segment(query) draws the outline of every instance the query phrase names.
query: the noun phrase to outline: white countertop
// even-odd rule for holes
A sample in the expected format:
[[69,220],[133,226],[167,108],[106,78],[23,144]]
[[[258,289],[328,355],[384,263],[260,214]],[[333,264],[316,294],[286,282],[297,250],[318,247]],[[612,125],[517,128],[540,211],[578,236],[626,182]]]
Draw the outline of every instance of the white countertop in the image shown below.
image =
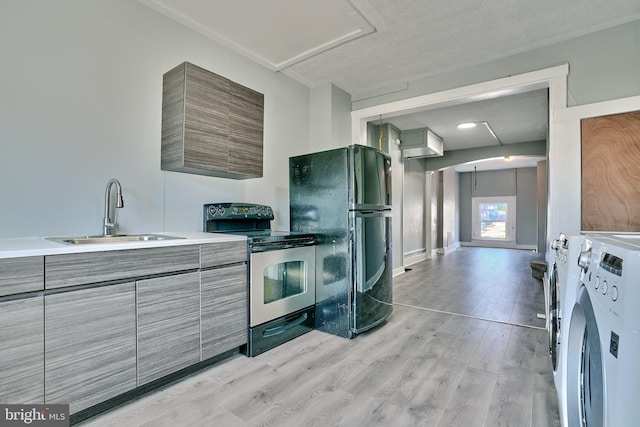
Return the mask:
[[196,232],[156,232],[147,234],[168,235],[182,238],[177,239],[127,242],[115,243],[77,244],[67,244],[55,242],[42,237],[4,238],[0,240],[0,259],[33,256],[105,251],[131,249],[188,245],[235,241],[246,241],[246,237],[228,234]]

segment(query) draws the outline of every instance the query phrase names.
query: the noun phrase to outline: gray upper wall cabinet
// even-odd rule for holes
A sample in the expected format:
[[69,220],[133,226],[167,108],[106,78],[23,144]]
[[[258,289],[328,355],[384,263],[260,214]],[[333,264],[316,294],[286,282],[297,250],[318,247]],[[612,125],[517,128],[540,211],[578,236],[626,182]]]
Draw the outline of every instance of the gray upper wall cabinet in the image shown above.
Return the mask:
[[162,133],[161,168],[163,170],[238,179],[257,178],[263,176],[263,145],[264,95],[190,63],[184,62],[163,75]]

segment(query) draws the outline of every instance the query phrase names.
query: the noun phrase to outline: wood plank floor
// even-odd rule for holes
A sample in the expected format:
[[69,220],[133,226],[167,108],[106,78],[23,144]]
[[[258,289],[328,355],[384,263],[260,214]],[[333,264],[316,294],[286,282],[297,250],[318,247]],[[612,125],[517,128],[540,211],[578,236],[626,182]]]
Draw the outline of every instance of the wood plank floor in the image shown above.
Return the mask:
[[[538,280],[530,281],[529,254],[501,249],[463,248],[458,251],[414,265],[412,270],[394,279],[396,299],[410,305],[396,305],[392,315],[385,324],[352,340],[313,331],[254,358],[237,356],[84,423],[90,427],[113,426],[379,426],[390,427],[413,426],[524,426],[539,427],[560,426],[549,357],[546,331],[535,327],[514,326],[503,319],[538,322],[521,313],[520,306],[533,305],[532,312],[544,312],[544,302],[526,300],[525,294],[537,295],[535,291],[522,289],[542,286]],[[465,316],[430,310],[451,312],[469,310],[475,301],[480,301],[482,318],[468,317],[477,311],[464,312]],[[438,277],[459,289],[429,284]],[[414,290],[421,284],[439,297]],[[485,288],[502,287],[506,289],[483,292],[479,280]],[[478,268],[471,268],[472,259],[483,259]],[[487,299],[490,294],[502,301],[492,304]],[[465,294],[464,288],[476,293],[477,299]],[[494,316],[501,322],[485,319]]]
[[437,256],[431,260],[412,265],[407,273],[398,277],[394,284],[394,302],[493,320],[544,328],[546,321],[537,317],[538,313],[544,313],[545,301],[544,290],[540,281],[531,276],[530,261],[543,259],[542,255],[530,251],[495,248],[478,248],[462,247],[444,256]]

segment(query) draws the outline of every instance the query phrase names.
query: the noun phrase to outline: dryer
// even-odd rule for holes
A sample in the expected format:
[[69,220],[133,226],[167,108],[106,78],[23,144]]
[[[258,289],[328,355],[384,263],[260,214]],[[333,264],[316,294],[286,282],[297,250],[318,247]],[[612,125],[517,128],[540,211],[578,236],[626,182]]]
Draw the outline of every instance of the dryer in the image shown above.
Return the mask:
[[583,248],[584,236],[578,232],[573,233],[560,233],[559,237],[552,242],[551,249],[555,251],[553,265],[550,276],[549,283],[548,315],[549,321],[549,347],[555,386],[557,394],[559,413],[562,426],[567,426],[566,395],[566,363],[567,355],[566,344],[568,340],[569,319],[576,297],[576,291],[581,272],[577,262],[579,256]]
[[637,426],[640,418],[640,406],[637,402],[637,397],[640,393],[640,367],[637,362],[640,351],[640,315],[636,307],[640,299],[640,288],[637,281],[640,276],[640,234],[599,233],[586,235],[585,249],[580,255],[579,264],[583,271],[578,287],[569,327],[567,347],[566,384],[567,421],[569,426],[621,427]]

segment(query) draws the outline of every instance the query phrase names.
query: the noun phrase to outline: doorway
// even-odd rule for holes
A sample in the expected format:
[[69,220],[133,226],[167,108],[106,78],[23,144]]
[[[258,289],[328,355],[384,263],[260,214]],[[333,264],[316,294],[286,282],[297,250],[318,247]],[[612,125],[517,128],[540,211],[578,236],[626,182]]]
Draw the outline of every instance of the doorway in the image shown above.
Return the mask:
[[[453,89],[381,104],[352,111],[352,139],[354,143],[367,144],[367,122],[380,119],[382,117],[389,118],[417,112],[473,102],[480,100],[492,99],[530,92],[542,89],[548,89],[548,112],[549,118],[553,117],[556,112],[566,107],[568,64],[494,80]],[[561,165],[554,163],[547,168],[547,185],[549,189],[546,217],[548,222],[550,211],[554,210],[556,204],[562,204],[560,200],[555,200],[551,191],[558,176],[562,174]],[[555,137],[556,129],[550,118],[547,141],[547,154],[555,149]],[[432,223],[432,212],[427,208],[425,221],[428,225]],[[554,231],[552,227],[547,227],[544,247]],[[403,247],[403,241],[394,241],[394,246]]]
[[515,242],[516,230],[516,198],[512,196],[506,197],[474,197],[472,200],[473,207],[472,214],[472,239],[481,241]]

